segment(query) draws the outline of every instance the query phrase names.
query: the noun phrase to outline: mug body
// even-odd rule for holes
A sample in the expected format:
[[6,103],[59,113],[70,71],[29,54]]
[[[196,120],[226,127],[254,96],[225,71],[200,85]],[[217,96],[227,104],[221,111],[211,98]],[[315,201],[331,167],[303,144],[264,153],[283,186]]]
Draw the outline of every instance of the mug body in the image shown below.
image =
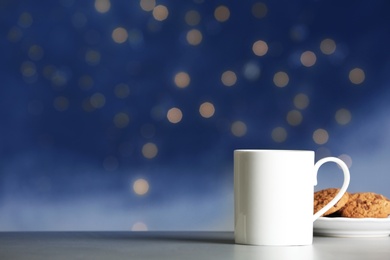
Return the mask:
[[278,150],[234,150],[234,196],[235,218],[234,222],[235,242],[239,244],[288,246],[293,245],[311,245],[313,240],[313,220],[314,174],[314,151]]

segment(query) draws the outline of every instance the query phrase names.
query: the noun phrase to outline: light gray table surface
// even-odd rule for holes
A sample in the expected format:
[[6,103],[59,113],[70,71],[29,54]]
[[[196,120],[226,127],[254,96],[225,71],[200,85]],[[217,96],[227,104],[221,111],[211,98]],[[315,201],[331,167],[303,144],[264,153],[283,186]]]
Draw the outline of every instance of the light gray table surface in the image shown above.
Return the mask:
[[48,259],[52,260],[59,259],[113,259],[157,259],[161,260],[168,259],[238,259],[242,260],[249,259],[276,259],[280,260],[289,259],[299,260],[320,259],[347,259],[390,260],[390,237],[374,238],[344,238],[314,237],[313,245],[309,246],[279,247],[239,245],[234,244],[233,232],[0,232],[0,260],[16,260],[20,259],[29,260],[39,259],[43,260]]

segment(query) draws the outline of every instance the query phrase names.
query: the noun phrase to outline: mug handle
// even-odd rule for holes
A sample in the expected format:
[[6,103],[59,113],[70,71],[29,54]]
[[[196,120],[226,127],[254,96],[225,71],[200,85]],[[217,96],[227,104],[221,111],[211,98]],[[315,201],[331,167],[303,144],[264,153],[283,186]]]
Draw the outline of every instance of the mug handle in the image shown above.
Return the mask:
[[325,163],[329,162],[333,162],[339,165],[343,172],[344,176],[344,181],[342,186],[340,190],[334,198],[325,206],[315,214],[313,216],[313,222],[317,219],[327,211],[339,201],[346,191],[349,185],[350,181],[350,174],[349,170],[347,166],[341,159],[334,157],[328,157],[321,159],[315,164],[314,169],[314,175],[315,173],[314,180],[314,186],[316,186],[318,182],[317,179],[318,171],[321,166]]

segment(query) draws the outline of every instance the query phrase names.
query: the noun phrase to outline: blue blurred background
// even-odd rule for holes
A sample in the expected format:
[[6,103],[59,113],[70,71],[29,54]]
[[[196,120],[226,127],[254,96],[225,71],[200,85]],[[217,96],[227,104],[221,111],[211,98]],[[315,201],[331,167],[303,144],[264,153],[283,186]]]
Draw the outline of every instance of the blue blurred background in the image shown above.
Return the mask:
[[[0,230],[233,230],[233,149],[241,148],[308,149],[316,151],[316,160],[325,156],[338,156],[347,163],[351,171],[350,191],[374,191],[390,197],[390,119],[389,115],[390,81],[390,2],[386,0],[370,1],[340,1],[324,0],[278,1],[134,0],[42,1],[0,0],[0,102]],[[327,165],[321,168],[317,189],[341,186],[341,174],[337,166]]]

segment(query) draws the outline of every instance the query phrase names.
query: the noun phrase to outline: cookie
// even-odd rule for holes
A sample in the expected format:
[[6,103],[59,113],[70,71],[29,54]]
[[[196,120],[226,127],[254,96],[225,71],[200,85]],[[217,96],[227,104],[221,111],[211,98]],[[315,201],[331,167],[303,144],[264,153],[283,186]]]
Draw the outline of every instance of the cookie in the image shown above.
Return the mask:
[[362,193],[355,193],[350,195],[350,199],[346,204],[340,211],[342,217],[355,218],[387,218],[390,213],[390,202],[385,196],[371,192],[364,192]]
[[[335,188],[329,188],[314,193],[314,213],[318,212],[321,209],[329,203],[337,194],[340,190],[341,189]],[[331,214],[334,213],[342,208],[347,202],[349,198],[349,193],[345,192],[344,194],[338,202],[326,212],[321,216],[326,216]]]
[[385,199],[386,200],[385,205],[385,209],[390,217],[390,199],[386,198],[388,197],[383,196]]

